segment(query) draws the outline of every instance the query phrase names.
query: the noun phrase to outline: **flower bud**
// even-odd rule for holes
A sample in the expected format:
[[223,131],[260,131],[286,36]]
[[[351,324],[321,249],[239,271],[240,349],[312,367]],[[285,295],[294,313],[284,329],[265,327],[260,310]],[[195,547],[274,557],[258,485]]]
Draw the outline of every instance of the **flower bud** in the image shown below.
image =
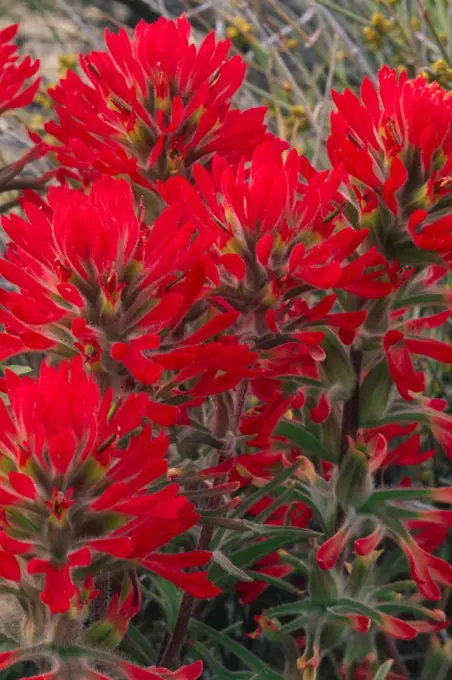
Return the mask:
[[316,563],[311,566],[309,576],[309,585],[308,589],[310,597],[316,604],[329,604],[337,600],[339,590],[336,575],[333,571],[322,569]]
[[367,423],[376,419],[390,406],[392,394],[394,390],[394,382],[389,372],[386,360],[382,360],[368,372],[361,385],[360,390],[360,425],[366,425]]
[[372,479],[369,470],[368,458],[365,451],[358,448],[355,443],[349,440],[349,448],[340,469],[339,476],[335,488],[335,494],[338,500],[346,507],[362,503],[372,490]]
[[368,584],[372,577],[374,565],[382,553],[379,551],[375,551],[365,555],[359,555],[354,559],[350,569],[350,573],[346,588],[347,595],[354,597],[360,593],[364,587]]
[[452,640],[448,640],[442,645],[438,637],[432,636],[430,644],[430,648],[426,657],[420,680],[446,680],[447,676],[452,664]]

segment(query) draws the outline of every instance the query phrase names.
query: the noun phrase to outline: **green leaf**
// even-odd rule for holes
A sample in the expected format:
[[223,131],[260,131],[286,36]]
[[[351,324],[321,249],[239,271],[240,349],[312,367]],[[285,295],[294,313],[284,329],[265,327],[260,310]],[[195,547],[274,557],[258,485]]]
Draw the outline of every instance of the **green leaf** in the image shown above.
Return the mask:
[[10,365],[2,365],[3,373],[6,369],[7,370],[14,372],[17,376],[25,375],[32,372],[33,370],[31,366],[25,365],[20,365],[12,364]]
[[394,488],[392,489],[378,489],[369,496],[364,503],[356,508],[357,514],[367,514],[372,513],[375,505],[382,504],[389,502],[397,502],[411,500],[430,500],[432,496],[431,489],[425,488]]
[[349,353],[337,336],[328,327],[320,326],[324,336],[321,346],[325,353],[325,359],[319,363],[320,372],[322,377],[326,377],[327,382],[331,385],[335,385],[341,391],[337,398],[347,398],[354,386],[355,381],[355,377]]
[[410,306],[437,306],[435,305],[447,306],[444,294],[439,293],[437,294],[421,294],[395,300],[392,305],[393,309],[403,309]]
[[[248,510],[256,504],[263,497],[273,494],[277,494],[281,496],[285,495],[287,489],[284,487],[280,489],[282,485],[287,479],[291,477],[293,472],[299,466],[299,462],[285,469],[266,485],[258,488],[243,500],[235,511],[231,514],[231,518],[239,518],[244,517]],[[225,534],[225,530],[219,530],[214,537],[211,543],[211,548],[216,549],[221,544]]]
[[[239,568],[244,568],[253,564],[264,557],[278,550],[288,543],[292,541],[294,537],[284,534],[264,539],[242,549],[236,551],[228,556],[233,565]],[[224,570],[217,564],[213,564],[210,568],[208,574],[209,579],[213,581],[217,586],[222,587],[230,580],[229,576],[224,574]]]
[[388,659],[384,664],[382,664],[377,672],[374,677],[374,680],[384,680],[387,676],[393,664],[393,660],[392,659]]
[[274,431],[274,435],[285,437],[303,449],[313,454],[321,459],[332,462],[336,462],[334,454],[326,449],[321,442],[303,427],[290,421],[284,420],[277,425]]
[[[264,497],[270,495],[278,490],[278,487],[282,486],[286,479],[290,478],[295,470],[300,466],[298,462],[293,465],[285,469],[266,485],[257,489],[244,500],[243,500],[238,508],[232,513],[232,517],[243,517],[251,507]],[[281,489],[281,493],[285,493],[285,489]]]
[[323,534],[312,530],[288,526],[266,525],[255,525],[258,527],[257,531],[267,536],[286,536],[294,541],[304,540],[310,538],[321,537]]
[[287,582],[282,579],[263,573],[251,571],[246,572],[250,580],[253,581],[254,580],[264,582],[271,586],[290,592],[296,595],[300,595],[300,590],[295,586]]
[[280,605],[267,610],[266,614],[269,618],[284,616],[297,616],[304,613],[313,614],[320,614],[324,611],[322,608],[315,604],[310,600],[304,600],[302,601],[293,602]]
[[415,411],[401,410],[383,416],[374,420],[370,418],[365,424],[366,427],[373,428],[393,423],[408,422],[413,423],[413,422],[429,424],[429,418],[427,414],[421,411]]
[[161,597],[166,616],[169,631],[173,633],[177,620],[182,596],[180,590],[172,583],[153,574],[149,574],[148,577],[156,587]]
[[248,582],[252,582],[253,578],[245,572],[233,564],[229,558],[220,551],[217,550],[212,552],[212,561],[219,565],[222,569],[239,580]]
[[189,625],[190,629],[202,634],[218,644],[226,650],[235,656],[254,672],[258,674],[259,680],[282,680],[282,676],[272,670],[258,657],[246,648],[240,643],[232,639],[227,635],[199,621],[192,619]]
[[157,660],[156,658],[155,649],[141,632],[135,625],[130,624],[126,636],[121,644],[121,648],[126,652],[137,662],[148,666],[151,665],[155,665]]
[[249,46],[254,54],[254,57],[257,64],[265,71],[268,69],[269,53],[266,49],[262,47],[258,41],[252,40]]
[[223,680],[251,680],[251,676],[249,671],[242,671],[234,672],[228,670],[218,662],[206,646],[199,642],[191,643],[191,649],[201,660],[207,664],[214,675],[214,677]]

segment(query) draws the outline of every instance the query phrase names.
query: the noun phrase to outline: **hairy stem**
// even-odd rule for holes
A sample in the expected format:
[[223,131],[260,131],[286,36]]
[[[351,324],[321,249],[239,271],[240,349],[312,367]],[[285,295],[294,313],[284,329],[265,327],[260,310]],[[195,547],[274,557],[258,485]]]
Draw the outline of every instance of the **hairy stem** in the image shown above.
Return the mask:
[[[160,656],[158,662],[159,666],[170,668],[178,664],[183,645],[185,644],[189,622],[194,610],[195,604],[195,598],[188,593],[184,593],[181,603],[175,628],[165,648],[161,650]],[[204,550],[208,548],[213,534],[214,527],[205,525],[202,529],[197,543],[196,550]],[[215,498],[216,503],[219,498]]]
[[[215,438],[219,440],[228,441],[228,446],[219,451],[219,464],[229,457],[235,455],[235,439],[243,410],[245,406],[248,386],[248,380],[243,380],[236,389],[232,406],[232,409],[228,403],[228,398],[218,394],[215,405],[214,421],[212,428]],[[181,603],[175,628],[171,636],[163,641],[158,661],[158,665],[170,668],[178,664],[181,652],[186,639],[190,619],[194,613],[196,601],[192,595],[184,593]],[[214,531],[214,526],[203,526],[198,539],[196,550],[208,550]],[[208,507],[213,510],[220,504],[221,496],[213,496]],[[216,480],[216,485],[222,480]]]

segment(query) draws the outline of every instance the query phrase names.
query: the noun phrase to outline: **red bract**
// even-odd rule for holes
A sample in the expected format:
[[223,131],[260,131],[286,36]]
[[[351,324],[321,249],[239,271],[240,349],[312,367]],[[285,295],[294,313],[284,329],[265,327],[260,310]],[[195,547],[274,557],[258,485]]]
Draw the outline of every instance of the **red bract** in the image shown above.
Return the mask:
[[402,397],[408,400],[413,398],[410,393],[417,393],[422,392],[425,388],[423,373],[415,370],[410,355],[410,348],[413,353],[429,356],[433,353],[441,356],[448,363],[452,363],[452,358],[451,347],[438,341],[417,339],[405,341],[403,334],[397,331],[390,331],[385,335],[384,344],[385,350],[391,374],[395,382]]
[[71,71],[51,93],[60,123],[49,122],[45,127],[62,145],[55,148],[59,162],[68,168],[68,174],[89,183],[97,174],[128,175],[133,182],[152,189],[156,180],[180,172],[185,175],[194,161],[208,163],[215,152],[235,163],[243,154],[249,154],[268,134],[263,123],[265,108],[257,108],[242,112],[231,109],[231,98],[242,83],[246,66],[239,56],[228,58],[230,41],[216,42],[214,33],[210,34],[198,49],[191,41],[189,23],[184,16],[175,22],[161,18],[153,24],[139,23],[131,40],[124,29],[117,34],[106,31],[105,40],[109,52],[93,52],[80,58],[88,83]]
[[32,83],[27,85],[27,83],[37,72],[39,68],[39,60],[32,61],[30,56],[26,57],[20,62],[16,46],[9,43],[15,38],[18,28],[18,24],[14,24],[0,31],[0,114],[9,109],[15,109],[24,107],[30,104],[33,100],[40,83],[40,78],[35,79]]
[[[279,148],[272,140],[259,146],[254,152],[250,168],[246,170],[243,160],[236,169],[218,157],[214,159],[212,175],[196,164],[193,169],[196,185],[195,189],[181,177],[172,178],[158,188],[167,202],[182,202],[189,214],[198,218],[201,223],[209,223],[218,230],[216,260],[218,275],[212,267],[211,276],[216,283],[220,276],[222,296],[233,306],[262,303],[265,308],[274,307],[291,298],[301,285],[307,290],[339,288],[347,290],[350,283],[358,284],[366,266],[373,263],[369,257],[349,265],[348,258],[355,259],[355,252],[366,235],[366,231],[357,232],[351,228],[338,229],[344,200],[337,191],[344,174],[339,166],[332,173],[316,172],[307,159],[292,151],[284,162]],[[375,296],[384,295],[389,289],[379,291],[376,287]]]
[[436,83],[429,84],[422,75],[411,81],[405,71],[399,75],[387,66],[383,66],[378,73],[378,89],[366,77],[362,83],[360,99],[348,89],[342,94],[332,93],[337,109],[331,116],[331,135],[327,144],[330,159],[333,164],[342,163],[345,169],[358,184],[354,184],[364,224],[371,226],[371,238],[390,259],[398,256],[403,262],[422,263],[422,258],[417,255],[413,243],[419,248],[444,255],[452,248],[452,232],[449,218],[428,212],[447,190],[451,165],[452,137],[451,131],[452,111],[452,98]]
[[[57,666],[54,671],[22,678],[24,680],[58,680],[76,672],[77,680],[109,680],[118,678],[118,674],[127,680],[199,680],[203,669],[201,660],[173,671],[166,668],[154,667],[143,668],[123,660],[104,653],[97,658],[95,650],[87,650],[86,658],[80,660],[76,658],[67,665],[63,660],[56,664],[53,656],[49,652],[48,657],[43,649],[32,649],[20,648],[0,654],[0,669],[6,669],[20,662],[42,658],[48,665]],[[101,662],[103,669],[102,674],[95,669]]]
[[[20,61],[16,45],[10,43],[17,35],[18,25],[13,24],[0,31],[0,115],[8,111],[25,107],[32,103],[40,82],[40,78],[34,78],[39,67],[39,60],[32,61],[30,55]],[[16,190],[25,187],[42,187],[54,175],[54,171],[50,170],[39,177],[18,178],[23,169],[31,162],[40,158],[47,153],[47,145],[39,140],[36,136],[30,133],[34,146],[19,158],[7,164],[2,164],[0,171],[0,191]]]
[[[273,553],[253,564],[253,571],[263,575],[278,579],[282,579],[288,575],[293,571],[293,567],[282,562],[278,553]],[[237,592],[240,598],[242,605],[246,605],[251,603],[258,599],[269,586],[265,581],[254,580],[250,583],[244,582],[239,583],[236,587]]]
[[[387,279],[384,258],[374,249],[361,253],[360,246],[367,233],[343,226],[341,219],[341,197],[337,190],[343,176],[340,167],[331,172],[316,172],[309,162],[294,151],[284,161],[278,148],[270,141],[256,148],[249,169],[243,162],[235,169],[220,158],[214,159],[212,173],[199,166],[194,167],[195,187],[181,177],[172,178],[158,188],[167,202],[183,206],[184,214],[218,234],[204,262],[211,285],[211,302],[227,311],[234,310],[246,316],[242,333],[258,353],[261,378],[277,379],[283,375],[300,375],[318,378],[319,370],[317,364],[325,358],[323,325],[329,327],[350,345],[366,317],[366,310],[347,312],[340,307],[335,294],[323,295],[333,289],[352,292],[359,291],[363,297],[378,298],[387,295],[393,287]],[[261,414],[268,430],[281,416],[287,395],[279,400],[275,383],[267,386],[265,401],[272,402],[273,411]],[[320,422],[328,413],[329,394],[317,395],[310,405],[312,416]],[[260,399],[265,391],[262,379],[259,390]],[[266,446],[263,436],[257,445]]]
[[[4,465],[8,472],[1,483],[0,498],[4,520],[1,534],[0,575],[6,580],[21,583],[21,573],[44,574],[46,583],[40,599],[54,612],[67,612],[73,601],[75,607],[80,607],[80,599],[75,597],[79,588],[85,588],[73,575],[77,567],[89,567],[93,575],[101,564],[102,572],[115,568],[122,559],[143,565],[200,597],[208,597],[219,592],[205,579],[205,572],[186,573],[184,569],[205,564],[211,554],[204,551],[160,555],[158,549],[194,525],[198,519],[194,506],[178,493],[178,485],[172,484],[152,493],[152,483],[167,473],[165,456],[169,440],[162,434],[153,438],[150,424],[142,426],[149,400],[143,393],[114,401],[110,390],[102,398],[92,377],[86,377],[80,358],[70,364],[62,363],[58,370],[43,365],[38,379],[18,378],[12,372],[7,374],[6,385],[10,406],[1,408],[1,437]],[[40,519],[33,522],[26,519],[30,510]],[[141,433],[131,438],[130,433],[140,427]]]
[[452,584],[452,566],[445,561],[425,551],[412,540],[408,541],[400,540],[400,544],[406,555],[408,560],[413,578],[416,582],[420,592],[426,599],[435,600],[441,600],[441,594],[440,585],[445,585],[450,587]]
[[[127,375],[126,367],[136,380],[147,385],[156,385],[164,370],[179,372],[187,380],[204,374],[204,380],[198,387],[204,395],[215,392],[217,371],[229,372],[230,387],[240,380],[254,356],[248,348],[232,340],[226,344],[205,342],[233,324],[237,316],[226,315],[211,321],[191,337],[186,338],[179,349],[170,334],[201,295],[206,276],[204,266],[197,260],[211,241],[208,229],[201,229],[192,222],[181,222],[179,208],[175,205],[162,214],[150,229],[136,217],[132,192],[126,181],[103,177],[94,183],[89,194],[67,188],[52,188],[49,192],[49,208],[43,212],[33,203],[25,203],[24,208],[28,221],[14,214],[4,219],[4,227],[10,239],[6,259],[0,261],[0,273],[19,288],[19,293],[3,293],[0,319],[10,333],[2,335],[0,355],[3,358],[22,351],[51,350],[65,356],[80,352],[89,366],[104,375],[107,385]],[[176,407],[155,406],[153,412],[156,421],[165,424],[174,422]]]

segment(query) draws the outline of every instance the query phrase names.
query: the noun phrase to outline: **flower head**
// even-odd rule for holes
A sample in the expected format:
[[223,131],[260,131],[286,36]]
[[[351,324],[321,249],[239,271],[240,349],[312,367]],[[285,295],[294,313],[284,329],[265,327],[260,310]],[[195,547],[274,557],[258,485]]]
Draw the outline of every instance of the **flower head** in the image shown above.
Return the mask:
[[30,55],[20,61],[17,52],[17,47],[11,43],[17,34],[18,24],[14,24],[7,27],[0,31],[0,114],[7,110],[21,108],[30,104],[33,100],[40,83],[40,79],[36,78],[33,82],[28,83],[36,74],[39,68],[39,60],[32,61]]
[[[452,138],[452,97],[436,83],[429,84],[422,75],[410,81],[405,71],[399,75],[387,66],[383,66],[378,73],[378,89],[366,77],[362,83],[360,99],[348,89],[343,94],[332,93],[337,109],[331,117],[331,135],[328,141],[328,153],[333,164],[342,163],[352,179],[353,187],[357,196],[364,225],[371,227],[370,238],[389,259],[397,258],[402,262],[420,264],[426,257],[418,254],[418,249],[432,251],[432,262],[435,254],[445,255],[452,249],[452,228],[450,219],[442,213],[440,200],[450,185]],[[436,212],[429,212],[436,205]]]
[[162,17],[154,23],[139,22],[131,40],[124,29],[116,35],[107,30],[105,37],[108,52],[93,52],[81,58],[81,65],[89,82],[84,81],[71,70],[51,93],[60,123],[49,122],[45,129],[61,143],[55,149],[58,160],[71,174],[89,183],[97,174],[127,175],[137,184],[152,189],[156,180],[178,173],[186,174],[194,162],[208,163],[215,152],[234,162],[243,154],[249,154],[268,134],[263,123],[265,108],[257,108],[242,112],[231,109],[231,98],[242,83],[246,66],[239,56],[228,58],[230,40],[217,42],[213,33],[209,34],[198,49],[191,41],[189,24],[185,16],[172,21]]
[[[114,401],[111,390],[102,397],[92,377],[85,376],[82,360],[78,358],[70,364],[62,363],[57,369],[43,365],[38,379],[22,378],[8,372],[6,384],[10,407],[1,407],[1,466],[3,473],[0,489],[0,503],[4,518],[0,539],[0,577],[19,584],[25,571],[32,576],[44,574],[45,584],[40,599],[54,612],[67,612],[73,603],[76,609],[80,604],[79,594],[86,588],[82,567],[89,567],[91,574],[108,571],[122,562],[140,564],[200,597],[213,595],[218,591],[205,578],[205,572],[186,573],[184,569],[205,564],[211,554],[204,551],[186,552],[182,554],[159,554],[157,550],[196,523],[198,518],[193,505],[180,493],[177,484],[170,484],[153,493],[151,484],[166,474],[167,464],[165,457],[169,439],[162,434],[152,439],[152,428],[145,420],[148,399],[143,393]],[[138,427],[141,432],[136,436],[130,436]]]
[[[148,228],[136,214],[132,190],[126,181],[104,176],[93,183],[89,195],[67,188],[52,188],[49,192],[49,204],[44,211],[32,202],[25,203],[24,208],[28,221],[16,215],[5,218],[4,227],[10,239],[6,258],[0,262],[1,274],[18,287],[20,292],[3,293],[0,317],[8,332],[0,338],[1,358],[23,351],[50,350],[66,357],[80,352],[89,367],[103,375],[104,383],[122,386],[130,373],[135,380],[149,386],[157,384],[164,370],[188,370],[187,379],[208,373],[203,389],[208,395],[210,382],[219,370],[232,374],[231,384],[237,384],[254,354],[231,338],[228,345],[209,341],[234,323],[237,315],[225,314],[212,319],[200,303],[196,317],[202,327],[190,337],[173,340],[172,333],[195,303],[201,298],[206,276],[205,268],[199,258],[211,239],[208,229],[201,230],[192,222],[181,221],[179,206],[171,206]],[[161,407],[154,415],[165,424],[174,419],[177,409],[173,406]]]

